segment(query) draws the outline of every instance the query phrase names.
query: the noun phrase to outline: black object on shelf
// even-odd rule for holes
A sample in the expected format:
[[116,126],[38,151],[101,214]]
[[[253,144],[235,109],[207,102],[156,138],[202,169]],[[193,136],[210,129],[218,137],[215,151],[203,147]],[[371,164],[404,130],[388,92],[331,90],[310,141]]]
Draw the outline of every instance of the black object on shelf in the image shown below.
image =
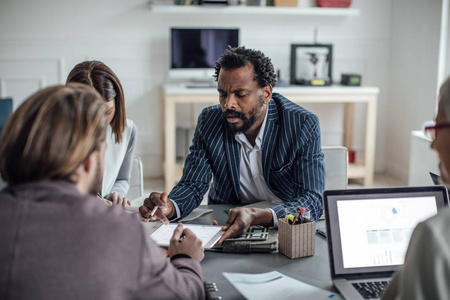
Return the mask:
[[353,74],[342,74],[341,77],[341,83],[342,85],[351,86],[361,86],[361,75]]
[[291,71],[290,84],[313,86],[324,86],[331,85],[332,81],[332,44],[291,44]]
[[200,5],[212,5],[217,6],[215,5],[222,6],[226,6],[228,5],[228,1],[226,0],[200,0]]

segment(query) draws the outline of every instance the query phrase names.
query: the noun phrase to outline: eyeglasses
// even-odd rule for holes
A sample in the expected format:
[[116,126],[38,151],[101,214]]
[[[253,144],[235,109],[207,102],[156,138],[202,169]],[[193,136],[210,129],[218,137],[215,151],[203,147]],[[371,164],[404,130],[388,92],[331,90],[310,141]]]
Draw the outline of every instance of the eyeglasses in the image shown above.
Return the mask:
[[423,131],[425,136],[432,141],[434,141],[435,140],[437,136],[438,130],[445,128],[450,128],[450,123],[446,123],[442,124],[436,124],[432,126],[424,126]]

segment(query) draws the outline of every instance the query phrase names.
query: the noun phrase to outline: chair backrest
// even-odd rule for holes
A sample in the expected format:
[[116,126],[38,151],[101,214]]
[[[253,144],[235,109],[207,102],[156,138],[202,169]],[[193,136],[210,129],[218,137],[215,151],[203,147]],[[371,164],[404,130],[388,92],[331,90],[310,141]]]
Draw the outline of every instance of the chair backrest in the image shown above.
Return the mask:
[[7,184],[1,177],[0,175],[0,191],[7,186]]
[[340,189],[346,189],[348,184],[348,151],[346,147],[340,146],[325,146],[321,148],[324,155],[324,161],[326,172],[326,183],[325,190]]
[[128,192],[126,196],[127,199],[132,200],[143,196],[144,193],[143,188],[144,183],[143,176],[143,167],[141,159],[138,155],[133,158],[133,161],[130,180],[130,187]]
[[13,102],[11,98],[0,98],[0,138],[1,136],[3,127],[6,121],[9,117],[11,114],[13,110]]

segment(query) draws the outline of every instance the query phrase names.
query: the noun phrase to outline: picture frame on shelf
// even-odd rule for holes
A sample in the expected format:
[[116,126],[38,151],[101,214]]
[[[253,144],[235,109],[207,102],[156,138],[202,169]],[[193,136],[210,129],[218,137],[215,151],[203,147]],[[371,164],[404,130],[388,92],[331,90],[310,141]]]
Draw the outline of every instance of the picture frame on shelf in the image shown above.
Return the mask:
[[290,83],[294,85],[317,86],[327,86],[332,84],[332,44],[291,44],[291,50]]

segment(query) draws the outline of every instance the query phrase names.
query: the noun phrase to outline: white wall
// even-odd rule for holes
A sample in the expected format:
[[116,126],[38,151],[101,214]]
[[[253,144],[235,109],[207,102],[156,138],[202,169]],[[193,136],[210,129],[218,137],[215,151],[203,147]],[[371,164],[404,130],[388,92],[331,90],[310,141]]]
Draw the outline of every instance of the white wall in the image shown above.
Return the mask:
[[423,122],[435,118],[435,107],[437,80],[440,26],[442,0],[427,1],[417,0],[394,0],[392,10],[392,30],[389,72],[389,101],[385,117],[386,127],[386,146],[385,155],[387,172],[406,182],[408,177],[411,131],[420,130]]
[[[312,43],[314,25],[319,26],[319,43],[332,43],[334,47],[334,80],[339,81],[341,72],[362,74],[364,86],[380,86],[378,114],[376,158],[376,172],[383,172],[391,162],[391,153],[386,155],[387,141],[392,142],[392,122],[385,122],[386,115],[403,114],[404,101],[394,105],[396,111],[391,111],[394,100],[388,96],[391,51],[397,57],[402,55],[400,46],[397,52],[391,50],[391,20],[392,2],[396,12],[400,9],[394,0],[354,0],[352,6],[361,9],[361,15],[349,17],[332,17],[249,15],[203,15],[157,14],[148,9],[145,0],[122,0],[72,1],[43,0],[25,1],[0,1],[0,96],[14,96],[16,108],[26,97],[37,89],[51,84],[64,83],[66,75],[76,63],[86,59],[102,60],[116,72],[124,86],[128,117],[134,120],[139,130],[137,154],[142,157],[146,176],[157,177],[162,175],[163,150],[162,145],[162,99],[160,86],[167,78],[169,54],[169,27],[175,26],[241,27],[241,43],[248,47],[260,49],[271,57],[276,69],[281,69],[284,76],[289,73],[290,43]],[[324,145],[336,144],[342,140],[342,124],[341,107],[322,107],[310,104],[310,109],[317,113],[321,119]],[[357,156],[362,154],[364,145],[364,107],[357,106],[356,110],[359,114],[356,120],[354,141]],[[400,140],[409,137],[409,128],[416,125],[407,123],[393,137]],[[422,61],[427,55],[423,53],[409,58]],[[396,167],[407,170],[401,157]],[[400,76],[401,67],[394,74],[397,81]],[[422,31],[421,26],[414,26],[415,30]],[[428,70],[428,65],[424,63],[423,69]],[[417,120],[416,112],[411,112]],[[398,92],[396,98],[401,99]]]

